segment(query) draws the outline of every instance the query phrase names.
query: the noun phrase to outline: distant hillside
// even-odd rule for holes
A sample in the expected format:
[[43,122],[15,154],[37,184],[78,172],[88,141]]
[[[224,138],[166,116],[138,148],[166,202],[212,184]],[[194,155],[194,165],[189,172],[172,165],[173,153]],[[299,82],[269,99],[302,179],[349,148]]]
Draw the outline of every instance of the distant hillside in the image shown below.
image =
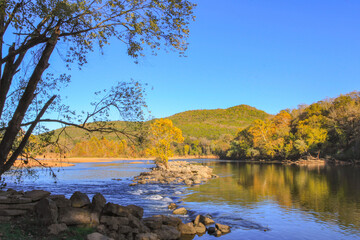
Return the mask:
[[216,139],[225,134],[230,134],[234,135],[239,129],[247,128],[255,119],[265,119],[272,116],[263,111],[247,105],[239,105],[230,108],[224,109],[202,110],[194,110],[182,112],[169,117],[168,118],[172,120],[175,126],[179,127],[182,130],[185,137],[193,136],[198,138],[203,137],[210,139]]
[[[182,130],[185,137],[195,137],[197,138],[204,137],[208,139],[218,139],[221,135],[226,134],[234,135],[240,129],[242,129],[248,126],[256,119],[264,119],[272,116],[263,111],[247,105],[240,105],[225,109],[201,110],[193,110],[179,113],[169,117],[168,118],[173,121],[174,125]],[[101,139],[101,135],[97,133],[90,135],[85,131],[81,129],[73,127],[67,127],[66,134],[67,132],[67,137],[63,134],[61,138],[63,144],[67,145],[70,148],[78,142],[90,139],[91,135]],[[120,128],[128,128],[129,123],[121,121],[116,121],[115,124]],[[108,134],[103,136],[110,140],[118,139],[115,134]],[[63,129],[58,129],[54,131],[58,133]]]

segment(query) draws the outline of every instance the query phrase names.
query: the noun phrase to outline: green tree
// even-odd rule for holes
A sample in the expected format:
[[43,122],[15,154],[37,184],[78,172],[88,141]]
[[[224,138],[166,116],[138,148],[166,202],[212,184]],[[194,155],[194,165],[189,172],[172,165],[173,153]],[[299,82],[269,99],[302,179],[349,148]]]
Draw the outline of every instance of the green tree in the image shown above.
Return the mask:
[[156,164],[164,164],[168,169],[168,161],[169,157],[173,156],[173,152],[171,148],[171,143],[182,143],[184,140],[181,130],[173,125],[172,121],[168,119],[158,119],[153,122],[150,127],[150,140],[152,147],[149,148],[148,151],[149,154],[156,157]]
[[[87,61],[86,56],[89,51],[93,51],[96,44],[100,49],[109,44],[110,39],[116,39],[127,46],[127,54],[136,59],[145,54],[146,49],[150,49],[154,54],[163,46],[168,49],[173,49],[183,54],[187,47],[186,39],[189,33],[188,25],[193,18],[193,12],[194,4],[186,0],[142,0],[138,1],[128,0],[121,1],[107,0],[76,0],[36,0],[32,1],[18,0],[1,0],[0,5],[0,135],[0,177],[4,172],[8,171],[23,150],[33,131],[39,122],[57,122],[67,125],[74,125],[90,131],[99,131],[107,132],[112,131],[125,132],[103,124],[112,106],[122,114],[132,119],[138,119],[142,112],[141,108],[144,107],[143,92],[138,83],[117,85],[105,94],[98,103],[93,103],[94,111],[88,113],[82,118],[80,123],[72,116],[67,108],[62,107],[61,119],[44,119],[43,116],[48,109],[54,111],[61,106],[53,103],[59,102],[59,97],[54,93],[70,81],[70,77],[64,74],[56,76],[47,70],[50,63],[50,58],[56,47],[64,59],[66,66],[70,69],[72,63],[77,62],[80,68]],[[18,145],[14,144],[22,126],[26,131]],[[96,121],[99,125],[86,125],[90,121]],[[19,69],[23,65],[30,66],[25,69]]]

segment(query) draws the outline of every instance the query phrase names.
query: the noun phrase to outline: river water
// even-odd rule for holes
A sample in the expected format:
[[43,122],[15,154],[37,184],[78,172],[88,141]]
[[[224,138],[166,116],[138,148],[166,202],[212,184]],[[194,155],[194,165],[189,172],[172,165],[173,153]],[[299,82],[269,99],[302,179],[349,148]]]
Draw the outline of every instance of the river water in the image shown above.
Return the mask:
[[[135,160],[134,164],[128,161],[119,161],[108,163],[80,163],[75,166],[61,169],[55,169],[58,176],[56,181],[41,171],[38,180],[26,179],[20,184],[11,183],[11,178],[7,177],[8,186],[17,190],[43,189],[50,191],[54,194],[64,194],[69,198],[74,191],[80,191],[88,194],[90,198],[97,192],[102,193],[108,201],[124,205],[135,204],[143,207],[145,216],[149,216],[157,214],[171,214],[167,207],[170,202],[174,202],[188,209],[188,215],[182,217],[185,222],[192,220],[198,214],[209,215],[217,222],[232,226],[232,232],[221,237],[221,239],[354,239],[360,239],[360,168],[348,166],[332,166],[310,167],[288,166],[277,164],[255,164],[230,161],[204,160],[187,160],[198,162],[210,166],[221,178],[213,179],[203,185],[188,187],[180,185],[147,185],[129,186],[133,177],[153,166],[152,162]],[[206,234],[200,237],[196,235],[194,239],[215,239],[215,237]]]

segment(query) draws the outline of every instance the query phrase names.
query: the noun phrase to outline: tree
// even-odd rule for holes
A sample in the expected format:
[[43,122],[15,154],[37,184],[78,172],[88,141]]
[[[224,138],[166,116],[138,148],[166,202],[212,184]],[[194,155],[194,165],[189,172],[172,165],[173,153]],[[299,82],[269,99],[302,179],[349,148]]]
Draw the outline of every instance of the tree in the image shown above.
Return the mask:
[[[188,24],[193,18],[193,12],[194,4],[186,0],[124,0],[120,1],[110,0],[10,0],[0,0],[0,7],[0,149],[0,176],[10,168],[21,153],[35,128],[41,122],[57,122],[67,125],[77,126],[91,132],[96,131],[125,133],[104,123],[112,106],[120,113],[131,119],[138,119],[142,112],[142,108],[145,104],[143,98],[143,90],[138,83],[120,83],[107,92],[101,100],[93,104],[94,110],[86,114],[79,123],[67,106],[58,105],[59,97],[54,92],[70,81],[70,76],[63,74],[56,76],[47,70],[50,62],[50,58],[56,48],[70,70],[72,63],[77,63],[80,68],[87,62],[86,56],[89,51],[93,51],[95,44],[101,49],[110,43],[110,39],[116,39],[127,46],[127,54],[136,59],[145,54],[146,49],[150,49],[154,55],[163,45],[167,49],[172,49],[183,54],[187,47],[186,39],[189,33]],[[61,109],[60,119],[47,119],[43,118],[46,111],[53,111]],[[26,130],[19,143],[15,144],[21,128]],[[91,120],[98,123],[90,125]]]
[[168,161],[169,157],[173,156],[173,152],[171,149],[171,143],[181,143],[184,141],[184,137],[182,135],[182,131],[178,128],[174,126],[171,120],[167,119],[159,119],[151,124],[150,129],[150,141],[152,145],[148,150],[149,154],[156,157],[156,164],[164,164],[168,169]]

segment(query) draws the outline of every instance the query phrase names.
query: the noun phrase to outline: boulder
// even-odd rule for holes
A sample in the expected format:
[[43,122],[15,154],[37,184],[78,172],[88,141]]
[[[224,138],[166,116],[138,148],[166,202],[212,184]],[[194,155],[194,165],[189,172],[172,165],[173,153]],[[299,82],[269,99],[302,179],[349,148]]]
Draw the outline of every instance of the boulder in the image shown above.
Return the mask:
[[86,238],[86,240],[115,240],[112,238],[110,238],[97,232],[93,232],[95,233],[88,234]]
[[212,234],[217,237],[218,237],[222,235],[222,232],[219,230],[214,230],[216,231]]
[[27,210],[33,210],[35,209],[35,205],[38,203],[35,202],[33,203],[16,204],[0,204],[0,210],[5,209],[9,210],[10,209]]
[[135,205],[129,205],[125,207],[128,209],[129,213],[138,218],[141,219],[143,216],[144,211],[143,208],[140,207]]
[[20,216],[26,214],[27,212],[26,210],[10,209],[0,209],[0,216]]
[[100,193],[97,193],[93,196],[92,200],[92,204],[91,204],[93,211],[100,212],[101,212],[106,203],[106,200],[104,196]]
[[139,233],[135,239],[138,240],[160,240],[159,236],[157,234],[153,233],[140,233],[140,235]]
[[62,223],[60,224],[53,224],[48,227],[49,233],[50,234],[57,235],[61,232],[68,230],[68,228],[66,224]]
[[78,208],[74,208],[70,207],[68,208],[63,208],[59,209],[59,221],[60,223],[64,223],[68,225],[84,225],[97,226],[99,223],[99,217],[98,213],[92,212],[88,209]]
[[129,223],[129,219],[125,217],[121,217],[111,216],[102,215],[100,219],[100,223],[104,224],[108,226],[115,225],[113,224],[120,225],[128,225]]
[[80,208],[86,206],[90,204],[90,200],[88,196],[84,193],[77,191],[70,197],[71,206],[75,208]]
[[129,226],[133,228],[139,229],[141,224],[140,225],[140,220],[136,217],[130,214],[128,217],[129,221]]
[[118,227],[118,233],[121,234],[125,234],[132,233],[133,231],[133,230],[130,226],[122,225]]
[[187,210],[183,207],[181,208],[175,209],[173,212],[173,214],[179,215],[183,215],[187,214]]
[[215,221],[210,218],[206,217],[202,215],[197,215],[197,216],[194,221],[194,225],[198,225],[198,223],[203,223],[205,226],[210,225],[215,223]]
[[37,218],[38,218],[40,223],[46,225],[50,225],[56,223],[57,223],[58,215],[58,209],[55,202],[50,199],[46,198],[42,199],[35,205],[35,211]]
[[177,205],[175,203],[171,203],[168,205],[168,209],[173,210],[177,208]]
[[164,225],[168,225],[172,226],[177,227],[181,224],[182,224],[182,223],[181,219],[176,217],[168,216],[161,215],[162,217],[162,224]]
[[162,217],[154,216],[152,217],[144,218],[142,221],[145,225],[146,226],[151,229],[153,230],[158,229],[160,229],[162,225]]
[[199,223],[196,225],[194,225],[195,230],[197,234],[204,234],[206,232],[206,228],[204,224],[200,222],[201,223]]
[[209,227],[207,230],[209,234],[214,234],[216,230],[215,227]]
[[30,203],[33,201],[29,198],[25,198],[21,196],[14,196],[16,197],[12,196],[11,197],[5,196],[0,196],[0,204],[17,204]]
[[229,226],[217,223],[216,222],[215,227],[216,229],[220,231],[222,232],[220,233],[228,233],[230,232],[230,228]]
[[175,227],[171,226],[164,225],[159,229],[157,229],[153,232],[156,233],[158,235],[160,240],[175,240],[180,238],[181,234]]
[[197,233],[195,227],[194,229],[193,223],[189,222],[191,223],[181,224],[179,226],[179,231],[182,233],[180,234],[187,235],[193,235]]
[[102,233],[102,234],[106,232],[106,226],[103,224],[101,224],[97,226],[96,229],[98,232]]
[[104,207],[102,213],[106,215],[112,215],[116,216],[127,217],[129,215],[129,211],[127,207],[121,206],[117,204],[111,203],[107,203]]
[[56,204],[58,208],[64,208],[71,207],[71,201],[68,199],[63,195],[51,195],[50,194],[49,199],[53,200]]
[[30,198],[33,202],[48,197],[51,193],[47,191],[39,190],[31,190],[33,191],[29,191],[24,194],[25,199],[26,198]]

